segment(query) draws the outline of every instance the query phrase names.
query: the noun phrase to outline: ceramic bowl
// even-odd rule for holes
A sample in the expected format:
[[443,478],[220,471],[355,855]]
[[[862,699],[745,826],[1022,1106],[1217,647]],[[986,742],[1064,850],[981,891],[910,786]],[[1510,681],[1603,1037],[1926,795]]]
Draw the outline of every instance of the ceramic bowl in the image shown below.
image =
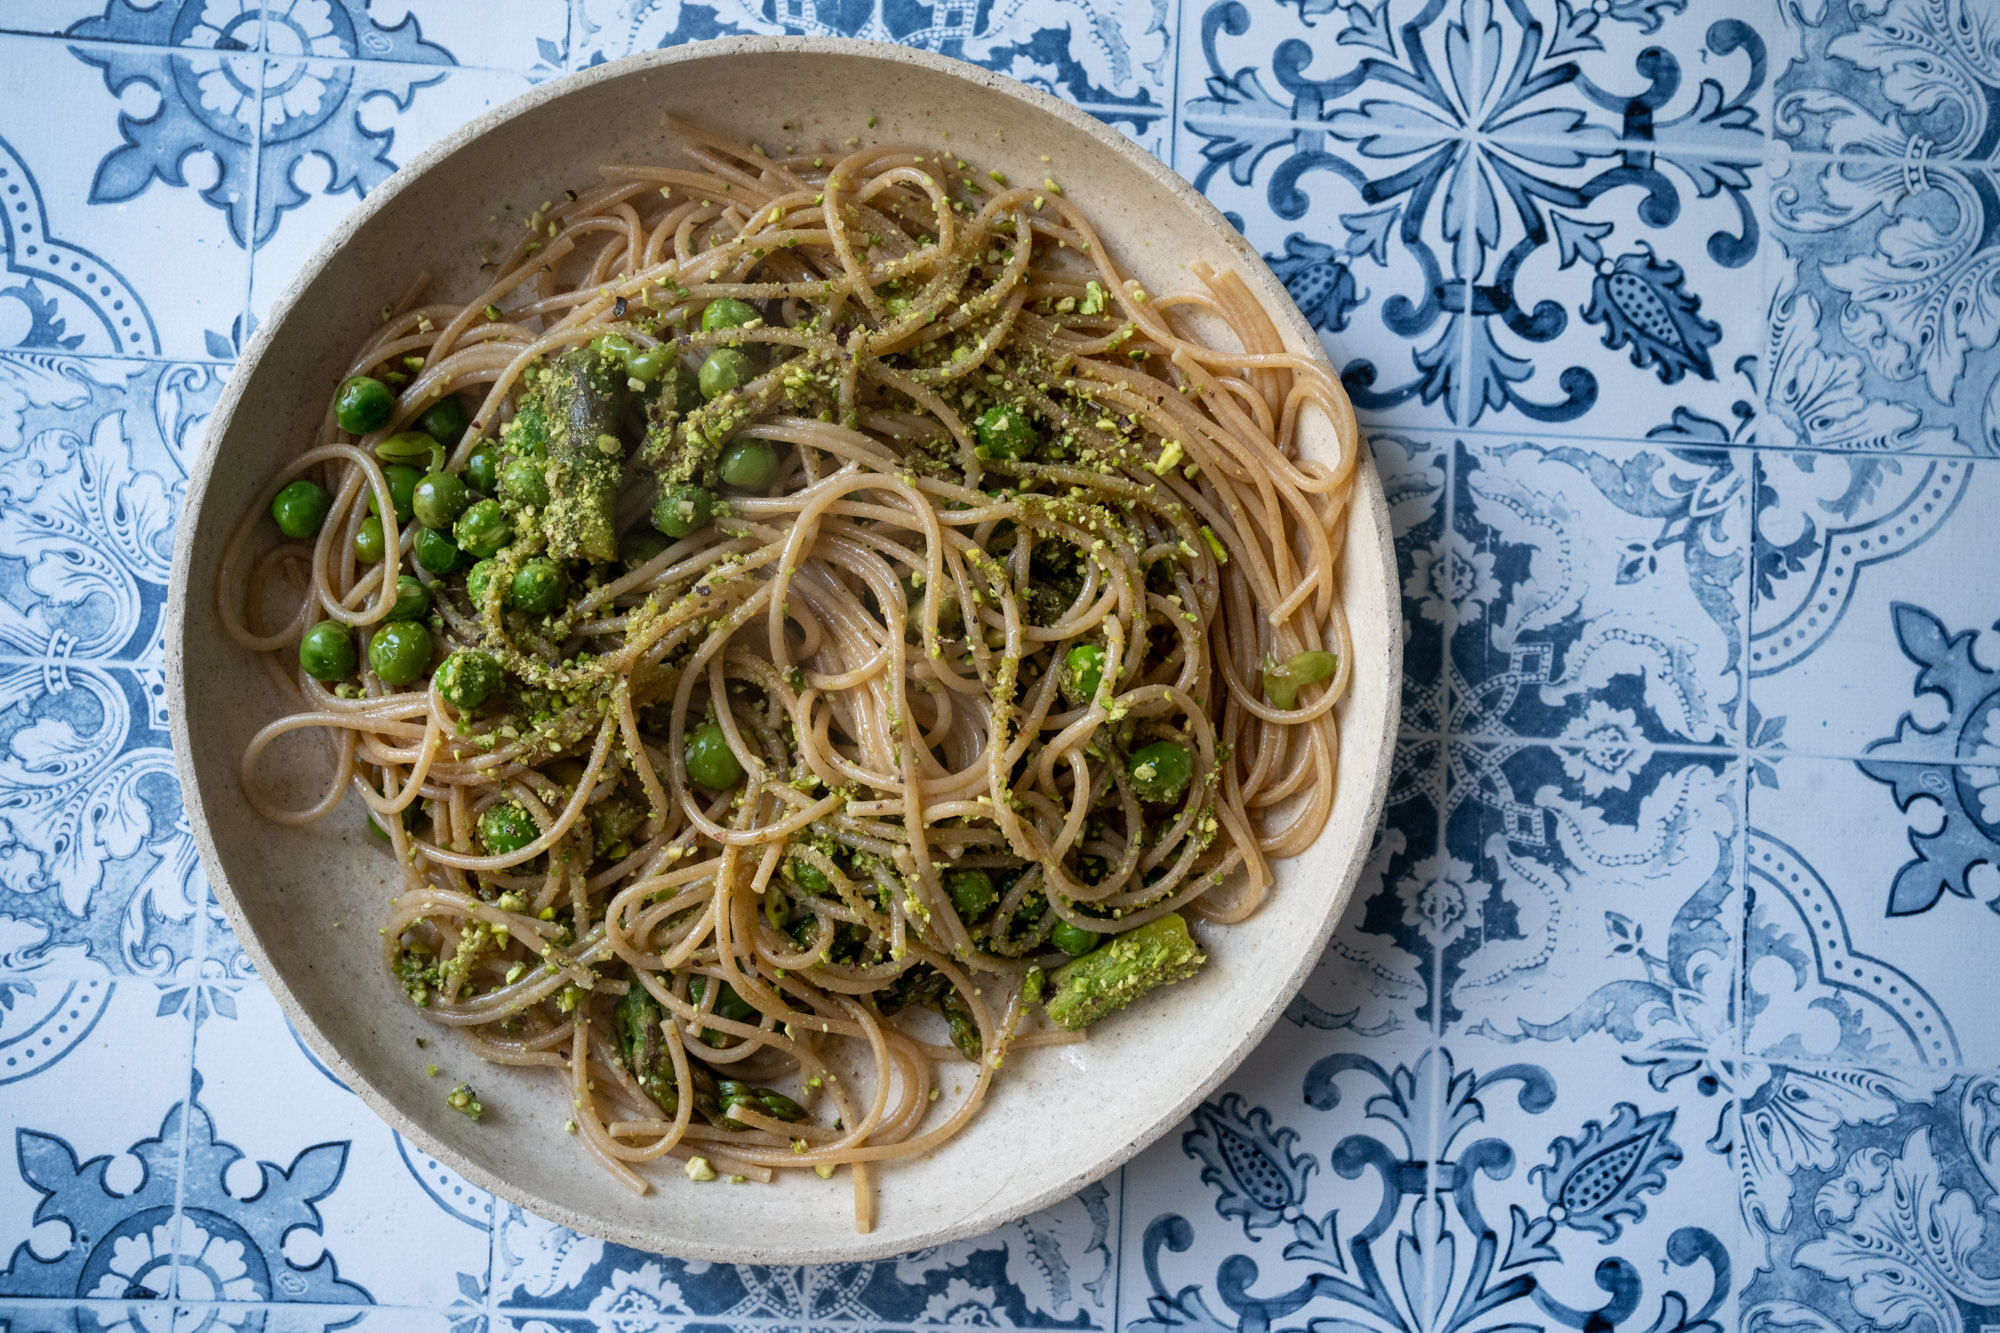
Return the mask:
[[[190,478],[176,552],[167,632],[172,733],[187,807],[208,876],[254,966],[314,1053],[393,1127],[468,1179],[549,1219],[632,1247],[713,1261],[812,1262],[874,1258],[977,1234],[1063,1197],[1110,1171],[1178,1122],[1265,1035],[1320,954],[1366,860],[1387,783],[1400,688],[1400,616],[1387,510],[1373,467],[1363,464],[1341,565],[1357,670],[1342,716],[1337,807],[1312,851],[1281,866],[1275,892],[1249,922],[1200,932],[1212,958],[1202,974],[1095,1028],[1087,1045],[1017,1053],[972,1127],[933,1155],[880,1172],[878,1227],[857,1235],[848,1180],[791,1173],[773,1186],[698,1185],[672,1172],[644,1197],[626,1192],[563,1131],[569,1100],[552,1078],[483,1065],[410,1007],[381,971],[378,934],[390,870],[355,803],[304,829],[264,824],[240,797],[238,761],[255,730],[290,708],[262,666],[219,629],[213,587],[226,534],[277,466],[312,437],[345,357],[418,269],[433,271],[440,293],[475,290],[478,240],[505,202],[526,208],[593,180],[598,163],[661,160],[669,151],[660,113],[671,111],[735,137],[773,142],[909,141],[955,147],[1018,180],[1058,175],[1130,271],[1154,293],[1193,287],[1183,265],[1198,259],[1239,272],[1274,315],[1290,348],[1320,355],[1318,339],[1256,253],[1199,193],[1118,132],[1038,91],[971,65],[907,49],[859,41],[743,38],[636,56],[548,84],[464,126],[378,187],[318,250],[248,347],[213,417],[207,447]],[[490,1111],[479,1124],[446,1108],[444,1089],[470,1078]],[[296,763],[297,798],[324,784],[323,765]]]

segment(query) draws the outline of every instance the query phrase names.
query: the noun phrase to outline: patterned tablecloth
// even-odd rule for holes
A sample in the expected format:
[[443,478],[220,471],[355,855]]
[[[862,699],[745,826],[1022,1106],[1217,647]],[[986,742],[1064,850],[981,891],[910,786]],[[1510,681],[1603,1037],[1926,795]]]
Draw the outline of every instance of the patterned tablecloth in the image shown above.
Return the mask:
[[[268,0],[3,0],[0,13],[0,1126],[0,1328],[456,1329],[1006,1327],[1215,1331],[1980,1329],[2000,1319],[2000,1023],[1992,1018],[2000,872],[2000,421],[2000,3],[1972,0]],[[397,1138],[313,1063],[244,962],[198,868],[167,751],[160,631],[177,505],[210,408],[247,332],[334,221],[426,143],[535,83],[640,49],[735,32],[860,33],[959,54],[1075,100],[1190,176],[1252,238],[1320,329],[1367,422],[1393,507],[1405,610],[1406,712],[1387,816],[1354,905],[1303,997],[1224,1091],[1123,1172],[987,1238],[878,1263],[792,1271],[679,1263],[571,1234],[476,1191]]]

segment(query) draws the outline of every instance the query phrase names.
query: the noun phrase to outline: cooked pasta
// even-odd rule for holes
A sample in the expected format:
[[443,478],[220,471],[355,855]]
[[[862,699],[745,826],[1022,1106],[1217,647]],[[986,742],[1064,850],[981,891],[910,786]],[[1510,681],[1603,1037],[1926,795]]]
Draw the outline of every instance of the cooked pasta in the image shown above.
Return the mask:
[[[510,250],[490,245],[470,299],[435,299],[420,276],[350,359],[314,442],[289,461],[229,540],[217,595],[224,624],[301,703],[258,733],[242,760],[246,799],[278,824],[320,820],[357,795],[403,878],[381,930],[388,982],[488,1061],[545,1068],[566,1085],[580,1144],[634,1191],[669,1157],[693,1178],[850,1173],[860,1228],[872,1226],[874,1165],[936,1148],[969,1123],[1011,1048],[1081,1039],[1085,1025],[1203,961],[1185,923],[1242,920],[1272,884],[1272,862],[1308,848],[1332,811],[1339,704],[1351,672],[1337,568],[1359,438],[1346,396],[1315,360],[1292,352],[1240,277],[1191,263],[1189,292],[1142,291],[1055,182],[1018,186],[949,155],[896,145],[774,155],[679,124],[676,164],[604,166],[601,181],[534,207]],[[333,766],[322,795],[294,809],[271,794],[269,747],[300,730],[331,737]],[[1339,443],[1336,458],[1301,457],[1297,440],[1315,413]],[[482,1103],[462,1084],[448,1100],[475,1117]]]

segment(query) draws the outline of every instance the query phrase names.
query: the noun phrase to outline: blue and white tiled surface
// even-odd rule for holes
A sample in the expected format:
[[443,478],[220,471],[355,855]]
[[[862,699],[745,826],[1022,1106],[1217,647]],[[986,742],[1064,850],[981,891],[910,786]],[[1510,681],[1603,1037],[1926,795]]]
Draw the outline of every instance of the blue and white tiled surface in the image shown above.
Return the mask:
[[[1989,0],[268,0],[0,0],[0,1325],[11,1330],[378,1330],[903,1329],[963,1323],[1124,1333],[1977,1330],[2000,1324],[2000,8]],[[934,47],[1021,77],[1090,108],[1196,181],[1263,251],[1322,331],[1371,432],[1395,516],[1407,639],[1404,734],[1387,815],[1357,901],[1305,995],[1223,1093],[1118,1176],[985,1239],[874,1264],[794,1271],[664,1261],[568,1233],[468,1187],[389,1132],[315,1065],[237,952],[195,862],[166,747],[160,629],[176,508],[207,416],[244,336],[333,221],[428,141],[537,82],[640,49],[735,32],[853,33]]]

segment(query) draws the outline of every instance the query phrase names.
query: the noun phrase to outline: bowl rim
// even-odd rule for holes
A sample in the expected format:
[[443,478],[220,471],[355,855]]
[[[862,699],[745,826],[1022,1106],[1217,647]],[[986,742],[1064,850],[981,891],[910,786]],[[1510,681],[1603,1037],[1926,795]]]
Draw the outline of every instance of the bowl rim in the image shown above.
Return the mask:
[[[1365,842],[1315,928],[1313,939],[1264,1012],[1249,1023],[1209,1073],[1123,1145],[1029,1198],[966,1216],[916,1241],[852,1232],[816,1238],[809,1258],[770,1249],[753,1254],[675,1238],[666,1249],[661,1237],[582,1212],[519,1186],[462,1155],[388,1100],[326,1037],[269,958],[230,885],[206,814],[188,740],[185,664],[186,621],[195,529],[218,460],[215,448],[204,448],[189,472],[177,531],[164,630],[169,727],[176,772],[202,866],[243,951],[311,1052],[389,1128],[459,1175],[495,1196],[575,1230],[641,1251],[710,1262],[807,1263],[869,1261],[979,1235],[1062,1200],[1120,1167],[1179,1123],[1259,1046],[1321,958],[1367,861]],[[356,232],[438,164],[467,145],[559,99],[596,83],[719,57],[778,53],[840,56],[914,67],[974,83],[1083,132],[1134,167],[1227,240],[1247,267],[1270,313],[1331,374],[1323,344],[1253,245],[1186,179],[1120,131],[1048,93],[980,66],[925,50],[865,39],[747,35],[695,42],[636,54],[550,80],[466,122],[421,151],[345,216],[302,264],[240,354],[210,417],[204,440],[218,439],[230,425],[265,353],[299,304],[305,289],[329,268]],[[1402,642],[1398,590],[1392,587],[1386,605],[1385,707],[1381,735],[1371,739],[1376,768],[1370,789],[1349,793],[1346,809],[1373,829],[1384,810],[1400,713]],[[1350,512],[1365,512],[1379,536],[1379,556],[1393,586],[1396,565],[1386,497],[1364,436]]]

